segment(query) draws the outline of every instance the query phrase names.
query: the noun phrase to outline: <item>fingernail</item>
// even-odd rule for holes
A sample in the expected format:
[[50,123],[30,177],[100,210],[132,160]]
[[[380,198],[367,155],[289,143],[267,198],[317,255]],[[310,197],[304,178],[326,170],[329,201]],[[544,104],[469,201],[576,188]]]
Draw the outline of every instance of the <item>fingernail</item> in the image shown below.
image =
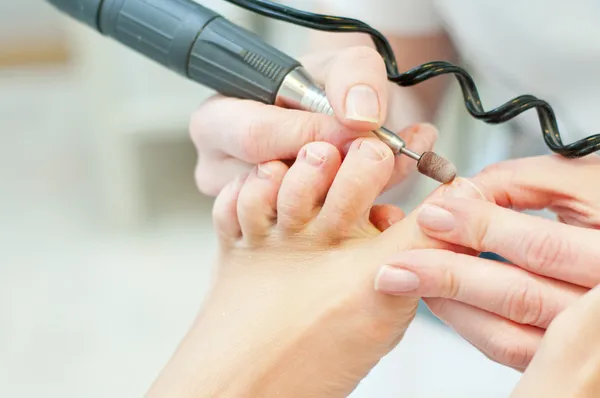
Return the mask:
[[368,140],[361,141],[358,149],[360,153],[371,159],[379,161],[383,160],[387,158],[387,154],[377,145],[373,143]]
[[482,199],[486,199],[485,196],[474,183],[467,179],[463,178],[456,178],[450,185],[446,186],[442,196],[448,197],[461,198]]
[[417,275],[409,271],[385,265],[382,267],[375,281],[375,290],[385,293],[394,294],[404,293],[416,290],[420,285],[420,280]]
[[269,179],[272,175],[271,171],[268,169],[270,168],[268,164],[258,164],[257,167],[257,176],[260,178],[265,179]]
[[317,146],[315,145],[309,145],[305,151],[305,158],[308,163],[314,166],[319,166],[324,163],[327,156],[327,153]]
[[348,93],[346,99],[346,116],[348,119],[367,122],[379,123],[380,115],[380,106],[377,93],[370,87],[366,85],[358,85],[351,88]]
[[426,204],[421,207],[417,216],[417,223],[423,228],[440,232],[447,232],[453,230],[455,227],[455,219],[452,213],[440,207],[432,205]]

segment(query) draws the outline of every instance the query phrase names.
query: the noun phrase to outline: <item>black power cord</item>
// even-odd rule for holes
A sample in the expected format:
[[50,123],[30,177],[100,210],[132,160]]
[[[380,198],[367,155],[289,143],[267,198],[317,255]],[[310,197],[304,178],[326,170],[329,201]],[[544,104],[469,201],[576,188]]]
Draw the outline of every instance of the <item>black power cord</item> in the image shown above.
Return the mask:
[[546,144],[552,151],[568,158],[580,158],[600,150],[600,133],[565,145],[562,141],[554,111],[548,103],[532,95],[522,95],[490,111],[484,111],[477,88],[471,76],[463,69],[450,63],[442,61],[431,62],[418,66],[403,73],[399,72],[393,50],[386,38],[381,33],[364,22],[354,19],[312,13],[264,0],[224,0],[240,7],[264,16],[312,29],[331,32],[355,32],[368,34],[374,42],[376,49],[383,59],[385,63],[389,80],[405,87],[412,86],[441,75],[450,74],[455,75],[461,87],[466,108],[473,117],[490,124],[501,124],[532,108],[536,109]]

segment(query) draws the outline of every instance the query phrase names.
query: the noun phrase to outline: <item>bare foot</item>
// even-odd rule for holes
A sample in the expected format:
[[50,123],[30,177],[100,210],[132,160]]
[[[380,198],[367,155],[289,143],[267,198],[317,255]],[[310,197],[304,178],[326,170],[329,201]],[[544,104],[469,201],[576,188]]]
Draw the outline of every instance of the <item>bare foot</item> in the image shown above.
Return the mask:
[[[400,250],[437,247],[442,245],[422,235],[413,214],[381,233],[380,229],[402,218],[401,210],[390,207],[373,208],[373,203],[389,181],[394,167],[394,158],[389,148],[376,139],[360,139],[355,142],[343,162],[335,146],[322,142],[308,143],[290,168],[281,162],[275,161],[260,165],[251,173],[226,187],[215,203],[214,220],[221,247],[214,287],[191,332],[172,361],[171,368],[189,373],[190,385],[198,385],[195,396],[275,396],[284,392],[283,396],[347,396],[377,362],[399,342],[415,314],[418,300],[414,298],[394,297],[376,292],[373,286],[378,269],[390,255]],[[217,380],[203,379],[201,365],[191,365],[200,356],[204,365],[216,369],[236,364]]]

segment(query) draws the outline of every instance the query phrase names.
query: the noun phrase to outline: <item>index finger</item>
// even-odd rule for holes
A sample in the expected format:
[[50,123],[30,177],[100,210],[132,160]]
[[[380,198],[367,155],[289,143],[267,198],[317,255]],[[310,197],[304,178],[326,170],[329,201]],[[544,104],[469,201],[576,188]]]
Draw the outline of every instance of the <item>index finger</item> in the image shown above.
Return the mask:
[[452,244],[468,247],[480,252],[495,252],[520,267],[537,274],[587,287],[592,287],[600,283],[600,231],[567,225],[509,210],[485,201],[455,198],[444,198],[444,200],[435,200],[422,207],[417,219],[420,226],[425,234]]
[[295,159],[301,148],[308,143],[316,141],[326,141],[341,149],[348,143],[361,136],[369,136],[369,133],[354,131],[343,126],[334,118],[325,115],[281,108],[252,101],[218,96],[208,101],[192,116],[190,130],[191,136],[198,148],[209,147],[216,148],[228,155],[248,163],[255,164],[275,160],[284,160]]

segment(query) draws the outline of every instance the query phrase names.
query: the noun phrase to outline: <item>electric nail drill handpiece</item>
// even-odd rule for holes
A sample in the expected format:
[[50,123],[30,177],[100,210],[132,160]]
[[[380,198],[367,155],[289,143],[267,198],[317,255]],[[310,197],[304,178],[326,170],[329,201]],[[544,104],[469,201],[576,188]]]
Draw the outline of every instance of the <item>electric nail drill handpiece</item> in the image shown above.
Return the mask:
[[[255,34],[234,24],[215,12],[190,0],[47,0],[59,9],[94,29],[178,73],[226,96],[257,101],[283,107],[325,114],[333,116],[334,112],[322,87],[313,80],[299,62],[266,43]],[[383,127],[372,132],[390,147],[396,155],[406,155],[417,161],[419,172],[442,183],[449,183],[456,177],[456,171],[454,165],[433,152],[418,154],[408,149],[402,138]]]

